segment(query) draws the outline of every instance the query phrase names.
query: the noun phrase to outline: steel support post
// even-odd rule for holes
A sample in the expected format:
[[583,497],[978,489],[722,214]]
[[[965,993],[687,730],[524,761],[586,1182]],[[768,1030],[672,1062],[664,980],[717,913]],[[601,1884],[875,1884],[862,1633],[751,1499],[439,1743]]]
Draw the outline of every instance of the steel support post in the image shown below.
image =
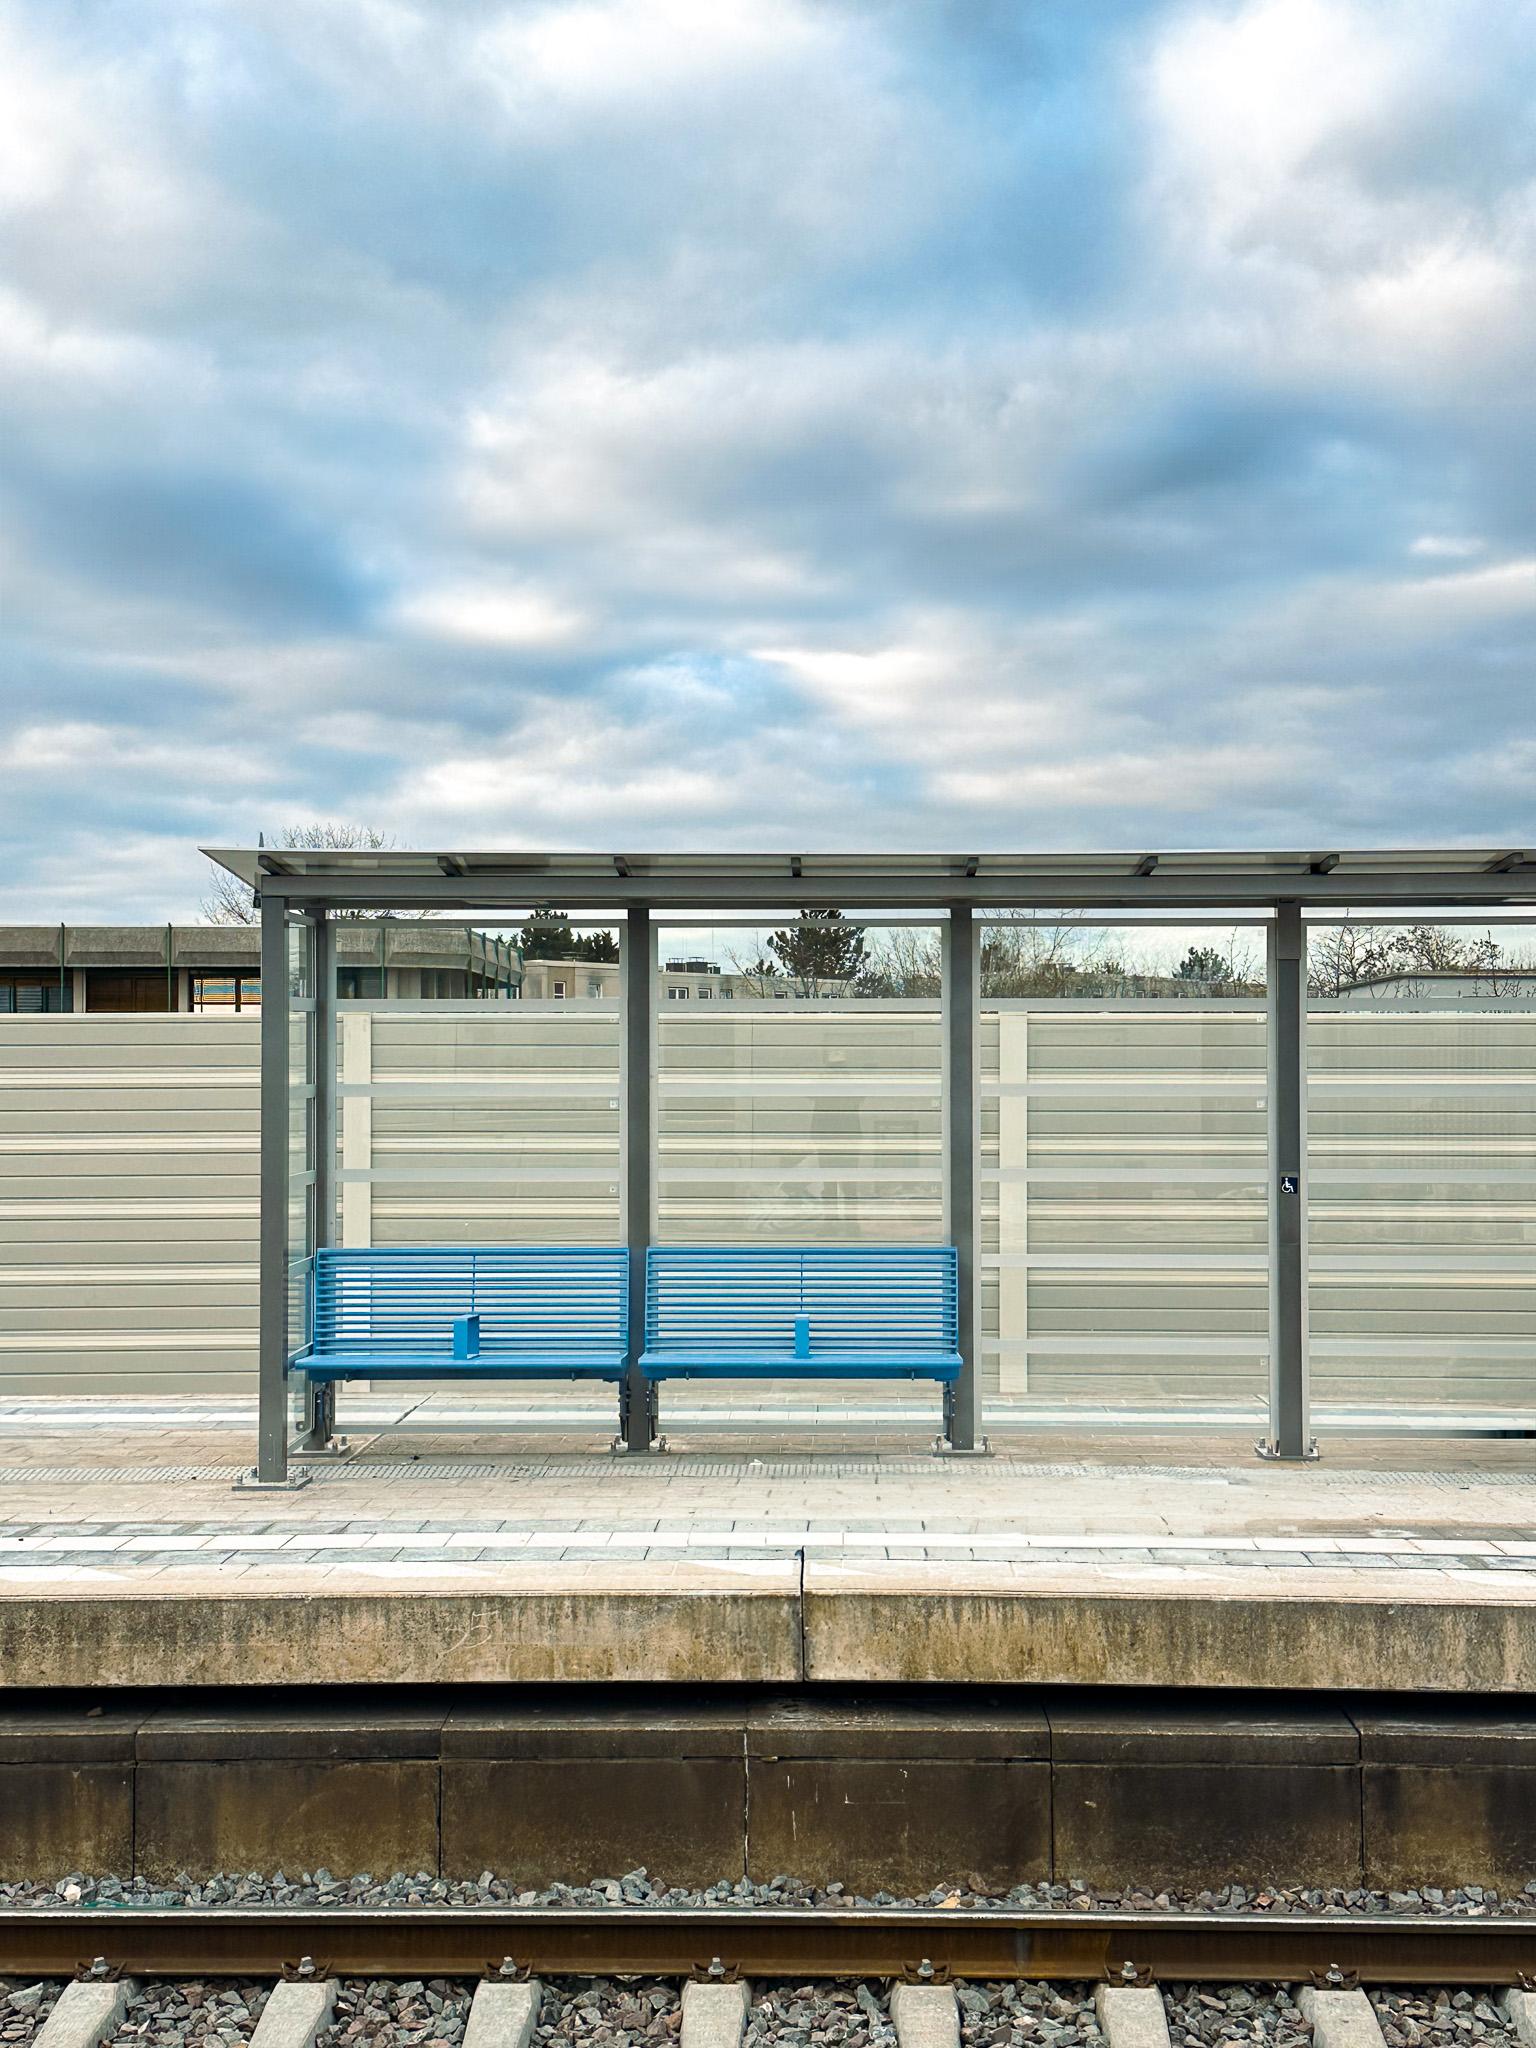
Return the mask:
[[621,1437],[626,1451],[649,1451],[657,1435],[654,1391],[642,1376],[638,1362],[645,1345],[645,1256],[650,1243],[653,1203],[652,1043],[654,1010],[653,935],[649,910],[631,909],[627,915],[621,951],[621,1061],[623,1228],[629,1256],[628,1367],[621,1405]]
[[943,1009],[945,1094],[943,1124],[945,1207],[948,1240],[956,1247],[958,1274],[958,1336],[963,1364],[960,1379],[946,1391],[944,1436],[953,1451],[973,1451],[987,1447],[980,1430],[981,1400],[975,1329],[976,1151],[977,1090],[975,1029],[977,1004],[976,943],[972,909],[967,906],[951,906],[943,936]]
[[258,1453],[255,1477],[260,1484],[281,1485],[287,1482],[287,1360],[289,1347],[290,1115],[290,1015],[287,910],[283,897],[267,895],[261,901],[260,1161]]
[[[307,1150],[312,1174],[309,1243],[310,1256],[335,1243],[337,1203],[337,1132],[336,1087],[338,1066],[335,925],[325,909],[312,914],[314,1007],[311,1038],[312,1084]],[[329,1450],[334,1430],[335,1384],[317,1383],[305,1377],[301,1449],[318,1454]]]
[[1299,903],[1279,903],[1267,943],[1268,1074],[1267,1103],[1270,1388],[1269,1393],[1269,1437],[1257,1446],[1263,1456],[1289,1460],[1310,1459],[1318,1454],[1310,1430],[1307,1271],[1306,1116],[1306,1021],[1307,987],[1306,934]]

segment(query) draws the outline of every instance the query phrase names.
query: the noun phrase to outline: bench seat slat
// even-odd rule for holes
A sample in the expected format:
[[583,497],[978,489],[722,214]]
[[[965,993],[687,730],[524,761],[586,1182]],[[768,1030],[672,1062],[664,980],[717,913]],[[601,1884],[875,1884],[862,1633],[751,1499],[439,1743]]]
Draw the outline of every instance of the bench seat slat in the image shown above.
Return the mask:
[[[323,1247],[315,1256],[311,1298],[311,1343],[293,1355],[291,1365],[319,1382],[353,1378],[474,1380],[584,1377],[621,1382],[625,1376],[628,1314],[628,1253],[622,1246]],[[468,1357],[456,1356],[455,1324],[470,1315],[478,1318],[479,1348]]]
[[639,1363],[646,1378],[921,1378],[950,1384],[959,1377],[957,1257],[953,1247],[667,1247],[652,1247],[647,1255],[646,1346]]
[[592,1378],[619,1383],[624,1378],[626,1367],[624,1354],[491,1353],[468,1360],[455,1360],[441,1353],[406,1354],[394,1353],[370,1354],[347,1351],[318,1356],[301,1355],[296,1364],[317,1380],[420,1378],[455,1380],[562,1378]]
[[644,1352],[640,1366],[648,1379],[689,1378],[775,1378],[810,1380],[833,1377],[849,1379],[917,1378],[936,1382],[954,1382],[959,1376],[962,1364],[961,1354],[908,1356],[893,1353],[863,1354],[840,1353],[818,1354],[809,1359],[798,1359],[792,1354],[722,1354],[714,1358],[691,1352]]

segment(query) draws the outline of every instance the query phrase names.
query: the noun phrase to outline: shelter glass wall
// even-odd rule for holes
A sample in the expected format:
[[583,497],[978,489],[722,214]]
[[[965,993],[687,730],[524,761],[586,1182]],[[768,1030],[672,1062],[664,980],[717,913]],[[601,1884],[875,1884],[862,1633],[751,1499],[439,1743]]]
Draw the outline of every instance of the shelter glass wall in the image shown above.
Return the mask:
[[1529,1418],[1536,1353],[1536,928],[1529,924],[1318,924],[1309,926],[1308,1120],[1310,1345],[1314,1417],[1319,1425],[1361,1409]]
[[943,1116],[944,1076],[940,927],[797,919],[789,912],[781,923],[663,926],[655,934],[655,1238],[665,1243],[896,1244],[945,1241]]
[[1199,1414],[1202,1409],[1262,1419],[1268,1378],[1267,1072],[1263,929],[1092,928],[1080,921],[1003,920],[980,927],[978,1333],[985,1393],[1009,1399]]
[[613,1244],[621,1241],[621,1156],[620,1006],[617,1001],[396,1000],[346,1000],[339,1005],[338,1091],[342,1244],[390,1246],[453,1244]]

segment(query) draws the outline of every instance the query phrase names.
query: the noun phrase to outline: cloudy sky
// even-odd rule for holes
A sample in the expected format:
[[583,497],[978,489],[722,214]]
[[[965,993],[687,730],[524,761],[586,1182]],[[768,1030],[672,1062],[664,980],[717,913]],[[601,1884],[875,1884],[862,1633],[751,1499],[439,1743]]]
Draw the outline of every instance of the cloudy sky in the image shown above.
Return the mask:
[[1536,839],[1536,0],[866,0],[4,0],[0,7],[0,502],[5,528],[0,780],[6,919],[191,915],[203,888],[195,847],[322,817],[367,821],[406,844],[715,847],[1500,843]]

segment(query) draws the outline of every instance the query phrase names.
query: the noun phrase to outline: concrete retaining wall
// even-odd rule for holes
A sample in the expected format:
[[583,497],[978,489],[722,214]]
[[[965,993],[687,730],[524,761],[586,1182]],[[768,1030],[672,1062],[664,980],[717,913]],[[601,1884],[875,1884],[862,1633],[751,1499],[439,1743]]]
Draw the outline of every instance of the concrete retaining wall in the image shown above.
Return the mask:
[[582,1694],[506,1691],[361,1698],[340,1693],[259,1703],[221,1696],[137,1706],[130,1700],[40,1700],[0,1715],[0,1881],[85,1870],[163,1878],[237,1870],[426,1871],[472,1880],[488,1869],[519,1888],[647,1869],[659,1883],[790,1876],[902,1896],[948,1881],[1003,1891],[1015,1883],[1072,1877],[1108,1889],[1134,1883],[1197,1889],[1227,1881],[1394,1887],[1478,1883],[1509,1893],[1536,1875],[1536,1712],[1371,1696],[1327,1702],[1230,1694],[1172,1701],[1157,1695],[805,1691],[736,1691],[700,1704],[645,1688],[594,1707]]

